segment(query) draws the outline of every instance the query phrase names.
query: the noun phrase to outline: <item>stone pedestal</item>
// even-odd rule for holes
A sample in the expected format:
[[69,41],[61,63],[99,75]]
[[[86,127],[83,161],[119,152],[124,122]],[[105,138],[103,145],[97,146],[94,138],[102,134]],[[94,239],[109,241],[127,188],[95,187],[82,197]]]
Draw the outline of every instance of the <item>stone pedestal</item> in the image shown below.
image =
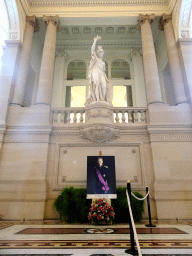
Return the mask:
[[97,101],[98,102],[93,102],[88,105],[86,111],[86,126],[81,130],[84,138],[91,140],[91,141],[101,143],[111,139],[115,134],[115,129],[113,123],[113,107],[110,103]]

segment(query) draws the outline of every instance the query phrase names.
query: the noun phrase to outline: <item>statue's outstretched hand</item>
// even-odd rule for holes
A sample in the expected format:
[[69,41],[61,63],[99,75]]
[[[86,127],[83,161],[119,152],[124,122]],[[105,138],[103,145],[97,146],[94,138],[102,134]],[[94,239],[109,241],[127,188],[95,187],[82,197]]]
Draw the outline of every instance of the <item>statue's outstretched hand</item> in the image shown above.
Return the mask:
[[96,35],[98,36],[94,38],[94,41],[97,41],[102,39],[101,36]]

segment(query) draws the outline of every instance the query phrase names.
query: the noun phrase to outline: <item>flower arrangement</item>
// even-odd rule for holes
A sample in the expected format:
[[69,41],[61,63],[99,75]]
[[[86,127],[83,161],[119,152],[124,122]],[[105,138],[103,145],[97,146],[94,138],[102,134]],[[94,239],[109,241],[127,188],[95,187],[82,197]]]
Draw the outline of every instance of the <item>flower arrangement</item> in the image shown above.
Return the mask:
[[90,211],[88,216],[88,220],[91,220],[91,223],[94,224],[112,224],[113,218],[114,220],[115,215],[113,207],[109,205],[105,199],[97,199],[99,200],[95,200],[93,204],[91,206]]

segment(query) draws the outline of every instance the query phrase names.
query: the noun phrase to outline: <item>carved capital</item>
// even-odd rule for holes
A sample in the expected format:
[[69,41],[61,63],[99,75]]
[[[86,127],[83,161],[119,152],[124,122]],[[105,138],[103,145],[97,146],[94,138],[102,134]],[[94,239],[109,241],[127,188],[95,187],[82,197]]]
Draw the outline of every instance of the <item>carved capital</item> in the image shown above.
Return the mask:
[[38,22],[35,16],[34,15],[32,16],[27,16],[26,18],[26,22],[27,22],[34,28],[34,32],[35,32],[39,31],[39,27]]
[[58,30],[59,26],[59,16],[57,15],[55,16],[43,16],[43,20],[46,24],[47,26],[50,22],[57,27]]
[[143,54],[141,50],[131,49],[130,53],[130,57],[132,61],[133,57],[137,55],[138,54],[142,56]]
[[155,15],[154,14],[148,15],[149,14],[144,15],[140,14],[139,17],[138,24],[138,28],[140,28],[142,24],[144,24],[147,20],[151,25],[153,21],[155,17]]
[[170,21],[172,20],[172,15],[171,14],[167,15],[168,14],[163,14],[159,23],[159,28],[160,30],[164,30],[164,25]]
[[64,57],[66,63],[67,57],[68,59],[68,55],[67,51],[66,51],[62,49],[63,50],[57,49],[55,53],[56,58],[57,56]]

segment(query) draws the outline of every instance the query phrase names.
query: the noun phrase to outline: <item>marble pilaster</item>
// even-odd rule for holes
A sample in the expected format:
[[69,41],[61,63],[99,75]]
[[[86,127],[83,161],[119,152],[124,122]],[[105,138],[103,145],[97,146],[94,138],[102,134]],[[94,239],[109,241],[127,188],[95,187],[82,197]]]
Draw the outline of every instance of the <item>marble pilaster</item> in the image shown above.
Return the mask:
[[166,42],[167,51],[169,62],[172,79],[174,88],[176,103],[177,104],[185,103],[188,102],[186,95],[182,73],[181,68],[178,50],[177,45],[175,39],[173,27],[172,22],[172,16],[170,15],[163,14],[163,15],[160,22],[160,28],[164,30]]
[[143,54],[143,60],[145,77],[147,96],[147,100],[148,104],[163,103],[162,98],[160,84],[158,70],[156,57],[153,39],[151,27],[152,22],[155,17],[155,15],[141,15],[140,13],[139,18],[139,25],[141,29],[142,46]]
[[14,87],[14,91],[12,99],[11,104],[21,105],[23,104],[25,89],[26,84],[27,80],[28,71],[29,67],[29,63],[31,51],[33,35],[34,31],[38,31],[38,24],[35,16],[27,16],[26,20],[26,24],[24,36],[23,46],[21,52],[19,63],[18,75],[17,76]]
[[43,52],[41,66],[40,70],[39,85],[37,95],[36,104],[41,104],[50,105],[51,101],[52,86],[53,80],[54,63],[55,59],[55,50],[56,36],[57,28],[59,24],[59,21],[58,16],[44,16],[43,19],[47,26],[46,34],[45,39]]

